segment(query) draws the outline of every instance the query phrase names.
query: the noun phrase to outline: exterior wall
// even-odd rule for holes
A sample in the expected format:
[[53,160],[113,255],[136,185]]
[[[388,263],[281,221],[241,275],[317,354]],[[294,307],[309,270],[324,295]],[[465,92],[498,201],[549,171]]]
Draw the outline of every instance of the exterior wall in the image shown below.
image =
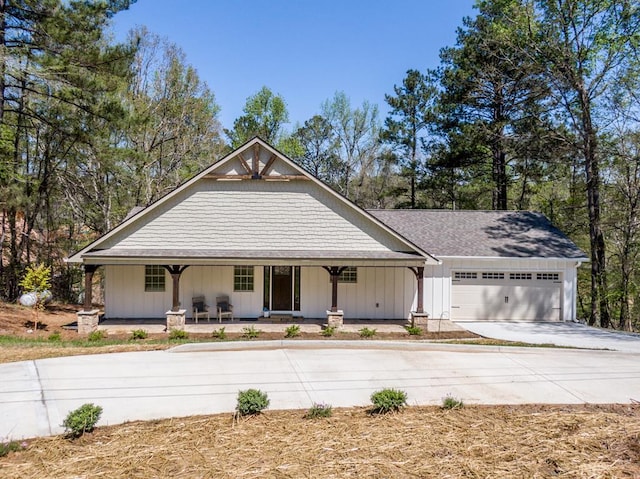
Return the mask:
[[253,250],[257,251],[276,250],[388,251],[405,251],[407,246],[357,211],[311,181],[218,181],[211,179],[202,179],[191,187],[171,198],[105,242],[101,247],[106,248],[156,250]]
[[[406,268],[376,267],[359,267],[357,284],[338,283],[338,307],[343,310],[345,319],[406,319],[415,307],[416,281],[413,273]],[[105,266],[105,317],[110,318],[163,318],[166,311],[172,308],[172,284],[170,275],[166,273],[165,292],[144,292],[144,266],[110,266]],[[254,292],[233,292],[233,266],[191,266],[183,272],[180,282],[180,300],[182,308],[187,309],[187,318],[191,318],[191,297],[204,294],[208,305],[215,305],[215,296],[228,295],[234,307],[234,315],[238,317],[255,318],[261,315],[263,302],[263,267],[254,267]],[[301,267],[301,308],[300,315],[306,318],[324,318],[331,304],[331,286],[328,273],[322,267]]]
[[452,297],[451,278],[451,271],[491,271],[514,272],[520,271],[541,272],[560,272],[563,280],[562,289],[561,313],[560,318],[564,321],[571,321],[576,319],[577,274],[575,260],[514,259],[481,259],[443,258],[441,265],[425,266],[425,273],[424,290],[425,294],[424,303],[425,310],[432,319],[449,319],[451,315],[451,301]]

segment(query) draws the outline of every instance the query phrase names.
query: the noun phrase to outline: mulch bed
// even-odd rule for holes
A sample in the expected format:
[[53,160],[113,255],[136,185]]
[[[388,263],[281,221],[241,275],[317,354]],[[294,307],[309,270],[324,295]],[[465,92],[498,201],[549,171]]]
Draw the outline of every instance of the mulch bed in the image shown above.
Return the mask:
[[285,478],[538,478],[640,478],[640,406],[548,406],[530,405],[526,406],[474,406],[456,410],[442,410],[436,407],[412,407],[396,414],[372,417],[365,408],[339,409],[328,419],[303,419],[304,411],[268,411],[262,415],[234,421],[231,414],[128,423],[120,426],[103,427],[75,441],[57,437],[29,440],[25,450],[0,458],[0,476],[4,478]]

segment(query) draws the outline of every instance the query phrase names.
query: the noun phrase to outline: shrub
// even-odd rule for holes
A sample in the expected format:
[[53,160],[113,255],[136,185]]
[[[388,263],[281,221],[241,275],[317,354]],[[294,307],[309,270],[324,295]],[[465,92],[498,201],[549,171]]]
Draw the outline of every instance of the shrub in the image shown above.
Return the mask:
[[409,335],[422,335],[423,331],[420,327],[414,326],[405,326],[405,328]]
[[21,443],[17,441],[10,441],[6,443],[0,442],[0,457],[3,457],[7,455],[11,452],[16,452],[22,450],[26,448],[27,444],[25,441]]
[[246,390],[242,390],[238,392],[237,400],[236,413],[241,416],[254,415],[260,414],[262,410],[266,409],[269,405],[270,402],[266,393],[256,389],[250,389]]
[[68,437],[75,438],[82,436],[86,432],[92,432],[102,413],[102,407],[90,403],[86,403],[75,410],[71,411],[64,420],[62,426],[65,426],[65,431]]
[[253,339],[258,337],[262,331],[261,330],[257,330],[254,326],[249,326],[251,327],[244,327],[242,336],[248,339]]
[[222,340],[226,339],[225,327],[221,327],[221,328],[212,332],[212,337],[218,339]]
[[454,397],[450,395],[448,395],[442,399],[442,409],[460,409],[464,407],[464,404],[462,400]]
[[298,325],[291,325],[285,329],[285,337],[288,338],[292,338],[300,335],[300,326]]
[[106,334],[104,331],[100,330],[96,330],[89,333],[87,340],[91,342],[97,342],[102,340],[106,338]]
[[54,332],[48,336],[48,340],[52,342],[56,342],[61,341],[61,336],[60,332]]
[[142,340],[147,338],[148,334],[145,330],[141,329],[137,329],[132,331],[131,335],[131,339],[134,340]]
[[336,327],[334,326],[326,326],[321,332],[322,335],[326,337],[330,337],[334,335],[336,331]]
[[359,330],[360,336],[360,337],[364,338],[368,338],[373,337],[376,333],[376,329],[370,329],[367,327],[365,327]]
[[333,413],[332,406],[328,404],[320,403],[314,403],[312,407],[309,409],[305,415],[305,418],[311,419],[320,418],[326,418],[331,417]]
[[186,331],[178,329],[171,329],[169,333],[168,339],[171,340],[183,340],[188,339],[188,334]]
[[404,391],[391,388],[386,388],[375,392],[371,396],[371,400],[374,406],[372,413],[373,412],[379,414],[386,414],[386,413],[398,411],[402,408],[407,405],[407,395]]

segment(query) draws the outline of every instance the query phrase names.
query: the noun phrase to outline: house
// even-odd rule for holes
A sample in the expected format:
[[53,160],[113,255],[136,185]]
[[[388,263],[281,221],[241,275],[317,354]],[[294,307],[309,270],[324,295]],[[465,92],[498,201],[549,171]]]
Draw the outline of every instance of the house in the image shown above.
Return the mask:
[[81,331],[97,327],[98,311],[91,309],[91,280],[97,267],[104,267],[105,293],[105,318],[157,318],[166,315],[168,327],[181,327],[191,315],[191,298],[202,295],[210,305],[221,295],[229,295],[236,317],[257,318],[265,311],[309,318],[327,318],[330,324],[341,324],[342,318],[373,319],[401,319],[426,316],[455,319],[527,319],[570,320],[575,318],[576,268],[585,258],[583,253],[540,214],[515,212],[365,211],[350,202],[259,138],[252,139],[148,207],[132,213],[121,224],[70,257],[68,261],[83,264],[85,272],[85,306],[78,319]]

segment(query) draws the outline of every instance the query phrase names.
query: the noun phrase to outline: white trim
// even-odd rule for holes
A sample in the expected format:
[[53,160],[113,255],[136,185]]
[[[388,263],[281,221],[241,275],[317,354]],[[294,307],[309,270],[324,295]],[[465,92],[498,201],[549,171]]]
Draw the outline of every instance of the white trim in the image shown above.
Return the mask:
[[493,261],[500,260],[535,261],[555,261],[576,262],[576,267],[578,267],[584,262],[590,261],[584,257],[575,258],[559,257],[526,257],[498,256],[494,257],[484,256],[452,256],[438,255],[439,260],[448,259],[480,260]]

